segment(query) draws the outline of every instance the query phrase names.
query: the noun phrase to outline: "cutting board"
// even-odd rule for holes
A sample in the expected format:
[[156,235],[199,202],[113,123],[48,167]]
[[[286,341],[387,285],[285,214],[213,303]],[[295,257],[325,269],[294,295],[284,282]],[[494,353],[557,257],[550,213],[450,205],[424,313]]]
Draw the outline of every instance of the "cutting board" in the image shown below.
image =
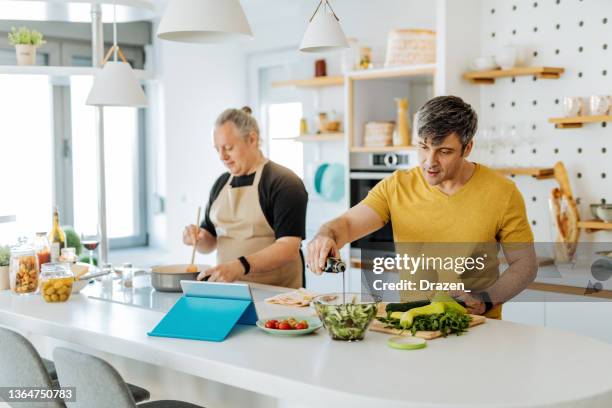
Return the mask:
[[[389,334],[407,336],[413,336],[410,330],[401,331],[401,330],[385,327],[385,324],[375,319],[370,325],[369,330]],[[437,338],[442,337],[442,333],[439,331],[417,331],[414,335],[414,337],[418,337],[427,340],[431,340]],[[472,319],[469,325],[470,328],[485,323],[486,317],[478,315],[470,315]],[[384,311],[385,304],[380,303],[378,311],[378,316],[383,317],[387,315]]]

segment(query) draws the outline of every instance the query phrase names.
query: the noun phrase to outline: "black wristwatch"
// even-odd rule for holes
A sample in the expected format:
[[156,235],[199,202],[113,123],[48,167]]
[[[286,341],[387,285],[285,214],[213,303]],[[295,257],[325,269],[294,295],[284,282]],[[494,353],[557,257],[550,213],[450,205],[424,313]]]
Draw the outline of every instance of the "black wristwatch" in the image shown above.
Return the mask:
[[250,271],[251,266],[250,265],[246,258],[243,256],[242,256],[238,258],[238,259],[243,266],[245,271],[243,275],[247,275]]
[[488,293],[489,292],[480,292],[479,294],[481,298],[485,305],[485,310],[484,314],[488,313],[494,306]]

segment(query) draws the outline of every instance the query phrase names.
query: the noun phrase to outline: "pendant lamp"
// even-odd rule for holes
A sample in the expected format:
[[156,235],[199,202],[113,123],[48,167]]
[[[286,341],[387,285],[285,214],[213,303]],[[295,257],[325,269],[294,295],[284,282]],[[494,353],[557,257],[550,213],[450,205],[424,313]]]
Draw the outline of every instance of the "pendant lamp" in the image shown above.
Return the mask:
[[349,47],[348,42],[339,22],[339,19],[332,8],[328,0],[321,0],[309,22],[309,24],[305,33],[300,47],[300,51],[313,53],[320,52],[328,52],[341,50]]
[[[114,7],[113,30],[113,45],[104,58],[102,63],[103,67],[99,70],[94,79],[94,83],[86,101],[86,105],[97,106],[113,106],[136,107],[145,107],[147,104],[147,100],[143,90],[130,65],[127,61],[121,49],[117,44],[116,13],[116,7]],[[112,53],[114,61],[108,61]],[[121,61],[117,61],[117,56],[121,57]]]
[[191,43],[217,43],[230,42],[241,39],[254,37],[245,14],[238,0],[170,0],[159,25],[157,33],[158,38],[171,41]]

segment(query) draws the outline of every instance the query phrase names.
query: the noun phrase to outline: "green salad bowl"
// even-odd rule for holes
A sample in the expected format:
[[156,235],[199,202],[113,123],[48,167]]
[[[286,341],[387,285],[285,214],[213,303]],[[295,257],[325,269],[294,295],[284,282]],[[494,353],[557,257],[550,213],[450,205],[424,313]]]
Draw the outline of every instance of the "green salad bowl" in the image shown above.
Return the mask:
[[317,296],[313,301],[314,306],[320,320],[332,339],[343,341],[359,341],[363,339],[368,328],[377,313],[377,308],[380,301],[380,297],[367,293],[350,293],[334,293]]

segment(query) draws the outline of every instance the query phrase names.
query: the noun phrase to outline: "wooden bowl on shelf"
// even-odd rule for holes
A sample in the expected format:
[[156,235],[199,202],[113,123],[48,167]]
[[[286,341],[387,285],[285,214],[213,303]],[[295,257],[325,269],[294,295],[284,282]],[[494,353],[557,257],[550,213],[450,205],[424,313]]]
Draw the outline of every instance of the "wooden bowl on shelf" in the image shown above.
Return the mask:
[[321,133],[331,133],[338,132],[340,128],[341,122],[339,121],[328,121],[321,124],[320,129]]

